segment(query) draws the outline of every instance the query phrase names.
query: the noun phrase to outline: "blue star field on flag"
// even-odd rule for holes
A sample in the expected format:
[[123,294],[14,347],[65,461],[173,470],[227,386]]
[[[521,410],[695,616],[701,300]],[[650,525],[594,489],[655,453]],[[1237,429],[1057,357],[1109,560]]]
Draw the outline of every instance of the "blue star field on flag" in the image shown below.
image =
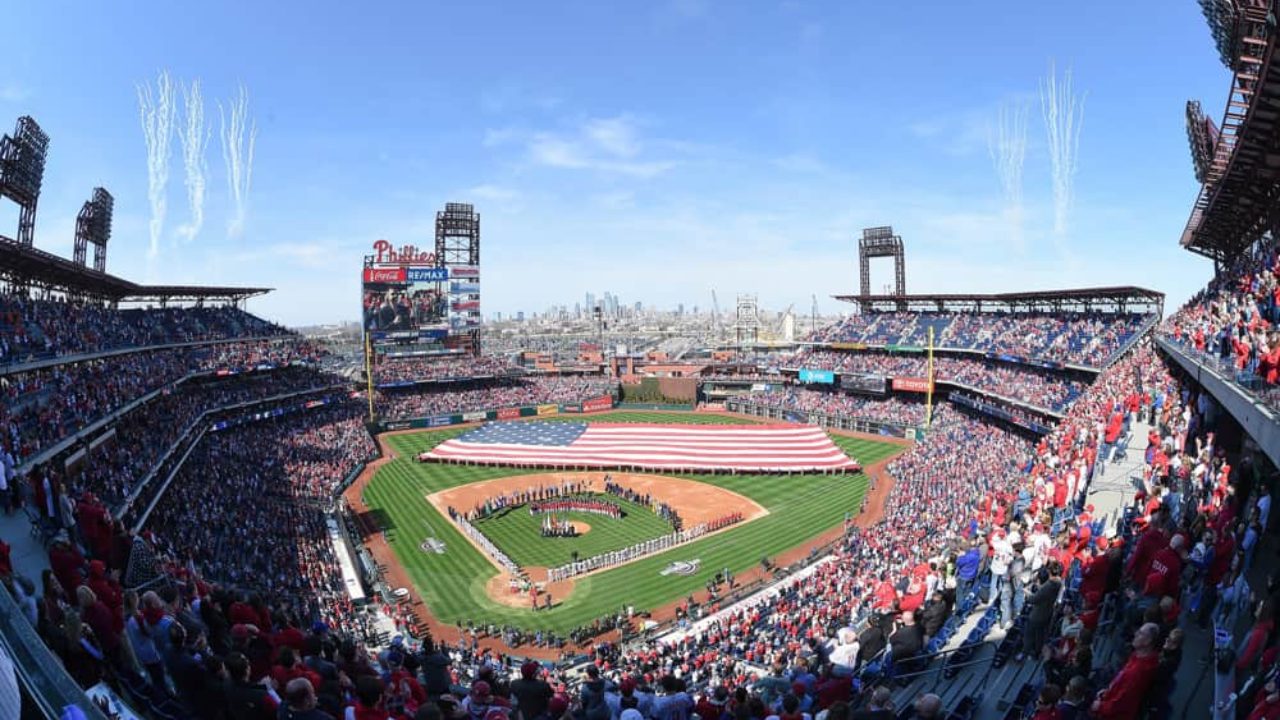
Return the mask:
[[548,446],[568,446],[580,437],[588,426],[584,423],[556,422],[508,422],[488,424],[462,434],[456,439],[461,442],[481,444],[510,444]]

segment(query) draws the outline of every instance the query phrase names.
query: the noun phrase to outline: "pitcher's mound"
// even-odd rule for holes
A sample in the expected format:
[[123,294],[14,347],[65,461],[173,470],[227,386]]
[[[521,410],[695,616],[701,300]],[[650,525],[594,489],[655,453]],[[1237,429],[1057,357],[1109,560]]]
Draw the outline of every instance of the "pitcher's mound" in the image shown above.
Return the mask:
[[583,536],[591,530],[591,525],[585,522],[577,521],[570,521],[569,523],[573,528],[577,536]]

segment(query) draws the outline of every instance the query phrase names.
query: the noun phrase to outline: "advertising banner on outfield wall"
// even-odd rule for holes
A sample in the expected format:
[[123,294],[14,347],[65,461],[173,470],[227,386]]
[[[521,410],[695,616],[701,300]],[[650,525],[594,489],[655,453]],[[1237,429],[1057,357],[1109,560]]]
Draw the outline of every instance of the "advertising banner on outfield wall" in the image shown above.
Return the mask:
[[462,420],[465,422],[472,422],[483,421],[488,418],[488,413],[483,411],[478,411],[474,412],[470,412],[462,414]]
[[460,416],[436,416],[431,418],[430,418],[428,423],[430,427],[440,427],[458,423],[462,421]]
[[520,408],[505,408],[497,411],[496,417],[500,420],[505,420],[520,418]]
[[799,380],[803,383],[812,383],[833,384],[835,376],[833,371],[817,369],[801,368],[799,371]]
[[582,412],[591,412],[613,408],[613,397],[607,395],[588,400],[583,402],[582,407]]
[[575,403],[573,404],[566,404],[562,406],[561,413],[567,413],[577,414],[583,412],[583,405]]
[[558,405],[551,404],[549,405],[541,405],[537,406],[536,411],[537,415],[540,416],[555,415],[558,411]]
[[925,393],[932,391],[931,385],[927,379],[923,378],[904,378],[896,377],[892,379],[892,390],[897,391]]
[[863,343],[834,342],[829,344],[829,348],[837,350],[863,350],[867,349],[867,345]]

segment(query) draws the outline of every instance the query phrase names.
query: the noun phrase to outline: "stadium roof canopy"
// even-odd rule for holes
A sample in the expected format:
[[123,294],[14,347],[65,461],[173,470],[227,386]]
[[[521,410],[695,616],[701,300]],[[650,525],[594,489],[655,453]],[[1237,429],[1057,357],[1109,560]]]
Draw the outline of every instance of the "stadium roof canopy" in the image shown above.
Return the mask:
[[1280,123],[1280,58],[1276,55],[1278,36],[1269,0],[1249,0],[1231,3],[1201,2],[1223,59],[1233,76],[1220,129],[1205,136],[1194,126],[1189,127],[1195,159],[1203,181],[1180,241],[1184,248],[1221,262],[1233,258],[1275,225],[1276,200],[1280,195],[1280,148],[1275,140]]
[[1096,311],[1144,312],[1161,312],[1163,307],[1164,293],[1134,286],[1106,287],[988,294],[871,295],[837,295],[835,299],[859,304],[867,311],[892,311],[903,307],[915,311],[1031,312]]
[[107,273],[101,272],[39,249],[25,245],[0,235],[0,280],[10,285],[37,288],[83,297],[115,302],[183,302],[224,301],[235,302],[270,292],[271,288],[216,287],[197,286],[141,285]]

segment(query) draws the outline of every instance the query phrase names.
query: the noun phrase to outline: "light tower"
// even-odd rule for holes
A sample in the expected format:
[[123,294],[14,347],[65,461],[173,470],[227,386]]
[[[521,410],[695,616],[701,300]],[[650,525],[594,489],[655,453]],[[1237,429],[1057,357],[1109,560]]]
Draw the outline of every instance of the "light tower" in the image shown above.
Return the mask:
[[[860,284],[860,295],[865,298],[871,296],[870,262],[872,258],[889,257],[894,258],[895,274],[895,284],[894,295],[900,297],[906,294],[904,246],[902,238],[895,234],[891,226],[864,228],[862,237],[859,242]],[[870,312],[870,301],[861,302],[862,313]],[[897,300],[898,311],[906,311],[906,300]]]

